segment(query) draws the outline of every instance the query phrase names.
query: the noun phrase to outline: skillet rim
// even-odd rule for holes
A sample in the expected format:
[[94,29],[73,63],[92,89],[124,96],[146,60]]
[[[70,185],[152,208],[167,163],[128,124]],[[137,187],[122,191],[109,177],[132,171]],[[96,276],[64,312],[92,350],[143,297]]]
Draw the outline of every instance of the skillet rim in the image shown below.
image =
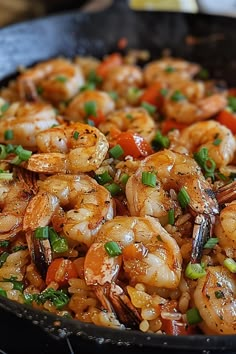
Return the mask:
[[[143,333],[140,331],[121,330],[89,324],[76,320],[66,319],[44,311],[38,310],[26,305],[0,296],[0,307],[15,314],[16,316],[25,318],[37,324],[47,332],[55,335],[60,338],[74,334],[78,336],[83,336],[91,340],[103,339],[105,343],[112,343],[125,346],[134,345],[151,347],[155,348],[176,349],[188,349],[192,348],[202,350],[232,350],[236,348],[236,335],[210,335],[200,334],[196,335],[172,336],[149,334]],[[114,10],[114,7],[110,7],[99,13],[94,13],[82,12],[78,10],[52,14],[33,19],[20,22],[8,25],[0,29],[0,38],[10,32],[19,29],[23,26],[33,26],[38,23],[45,23],[48,21],[52,22],[57,19],[72,18],[82,18],[85,16],[97,16]],[[165,11],[163,12],[172,16],[180,15],[191,18],[192,16],[219,19],[226,19],[233,23],[236,19],[222,15],[206,14],[200,13],[194,14],[185,12]],[[61,321],[61,327],[54,326],[55,321]],[[138,11],[139,14],[146,13],[146,11]]]

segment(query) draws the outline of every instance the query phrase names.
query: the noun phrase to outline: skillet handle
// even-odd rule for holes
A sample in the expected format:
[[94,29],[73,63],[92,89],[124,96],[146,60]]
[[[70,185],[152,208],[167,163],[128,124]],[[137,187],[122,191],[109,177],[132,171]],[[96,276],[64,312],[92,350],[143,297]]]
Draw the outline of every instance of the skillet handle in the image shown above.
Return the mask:
[[97,0],[92,0],[87,4],[81,7],[81,11],[84,12],[90,12],[88,13],[95,12],[100,12],[108,9],[112,11],[115,11],[120,9],[121,7],[124,8],[128,9],[129,8],[128,3],[129,0],[103,0],[95,1]]

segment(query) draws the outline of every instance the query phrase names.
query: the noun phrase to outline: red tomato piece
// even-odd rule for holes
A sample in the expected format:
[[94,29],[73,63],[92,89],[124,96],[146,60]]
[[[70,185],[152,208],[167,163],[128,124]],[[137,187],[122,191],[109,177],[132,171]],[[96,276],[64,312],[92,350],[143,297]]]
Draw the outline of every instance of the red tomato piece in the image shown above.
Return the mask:
[[123,62],[122,57],[119,53],[112,53],[112,54],[106,57],[99,65],[96,70],[97,75],[103,78],[105,78],[110,70],[111,69],[115,67],[120,66],[122,63]]
[[175,121],[175,120],[168,119],[164,121],[163,121],[161,126],[161,130],[163,135],[167,134],[170,130],[175,129],[181,130],[185,129],[188,125],[184,123],[180,123]]
[[163,88],[160,83],[154,83],[145,90],[140,99],[141,102],[146,102],[157,107],[158,108],[160,108],[163,104],[164,97],[163,96],[161,93],[161,89]]
[[191,326],[187,324],[180,321],[175,320],[163,319],[162,320],[162,330],[167,334],[178,336],[179,335],[189,335],[197,333],[196,328],[195,326]]
[[121,146],[124,151],[124,156],[130,155],[136,158],[143,157],[147,156],[153,153],[153,151],[150,145],[146,142],[144,138],[139,135],[135,133],[130,132],[126,131],[128,132],[122,132],[117,138],[116,142]]
[[225,126],[231,130],[233,134],[236,134],[236,114],[230,112],[226,110],[224,110],[220,112],[216,118],[217,121],[221,124]]
[[71,260],[62,258],[55,258],[49,266],[47,271],[46,280],[46,284],[48,285],[53,281],[57,282],[60,286],[65,286],[68,284],[68,280],[72,278],[77,278],[78,274],[76,268]]

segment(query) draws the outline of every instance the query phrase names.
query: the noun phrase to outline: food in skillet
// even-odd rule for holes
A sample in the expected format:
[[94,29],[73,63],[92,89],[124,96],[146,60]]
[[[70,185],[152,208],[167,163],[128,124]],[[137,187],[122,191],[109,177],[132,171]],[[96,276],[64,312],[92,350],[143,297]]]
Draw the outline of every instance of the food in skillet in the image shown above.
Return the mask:
[[235,180],[236,166],[236,95],[233,89],[220,90],[215,81],[201,77],[206,74],[199,65],[177,58],[159,58],[142,67],[130,63],[129,57],[114,53],[101,60],[90,57],[79,57],[74,60],[55,58],[21,71],[15,80],[1,90],[0,107],[1,116],[0,123],[0,294],[10,299],[62,316],[113,328],[134,328],[146,332],[180,335],[197,333],[218,334],[236,334],[236,184]]

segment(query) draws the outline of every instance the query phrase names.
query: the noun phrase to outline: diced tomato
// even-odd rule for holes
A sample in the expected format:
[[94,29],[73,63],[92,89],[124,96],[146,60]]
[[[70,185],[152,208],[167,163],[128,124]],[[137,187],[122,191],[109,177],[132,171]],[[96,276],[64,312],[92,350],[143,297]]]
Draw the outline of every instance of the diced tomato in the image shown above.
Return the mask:
[[96,70],[97,75],[103,78],[104,79],[107,75],[110,69],[121,65],[123,61],[122,58],[122,56],[118,53],[112,53],[112,54],[106,57],[99,65]]
[[220,112],[216,118],[217,121],[221,124],[225,126],[231,130],[233,134],[236,134],[236,114],[230,112],[226,110],[224,110]]
[[184,123],[177,122],[174,120],[168,119],[163,121],[161,127],[161,131],[163,135],[167,134],[170,130],[175,129],[181,130],[185,129],[188,125]]
[[236,88],[232,88],[228,90],[228,96],[231,96],[236,97]]
[[46,280],[46,284],[48,285],[53,281],[57,282],[60,286],[65,286],[68,284],[68,280],[72,278],[77,278],[78,274],[75,266],[72,261],[67,259],[61,258],[55,258],[49,266],[47,271]]
[[95,116],[91,115],[87,118],[91,121],[93,121],[95,126],[98,127],[101,122],[102,124],[105,120],[105,117],[103,113],[101,112],[97,112],[99,113]]
[[128,43],[128,41],[126,37],[123,37],[119,39],[117,45],[120,50],[125,49],[127,47]]
[[179,335],[188,335],[195,334],[197,333],[196,328],[195,326],[191,326],[186,323],[181,322],[181,321],[165,319],[162,319],[162,330],[167,334],[178,336]]
[[140,98],[141,103],[142,102],[146,102],[157,107],[158,108],[160,108],[163,104],[164,97],[163,96],[161,93],[161,89],[163,88],[160,83],[154,83],[146,89]]
[[136,158],[143,157],[147,156],[153,153],[153,151],[150,145],[146,142],[144,138],[139,135],[135,133],[130,132],[126,131],[128,132],[123,132],[117,137],[116,142],[116,143],[120,145],[124,151],[124,156],[130,155]]

